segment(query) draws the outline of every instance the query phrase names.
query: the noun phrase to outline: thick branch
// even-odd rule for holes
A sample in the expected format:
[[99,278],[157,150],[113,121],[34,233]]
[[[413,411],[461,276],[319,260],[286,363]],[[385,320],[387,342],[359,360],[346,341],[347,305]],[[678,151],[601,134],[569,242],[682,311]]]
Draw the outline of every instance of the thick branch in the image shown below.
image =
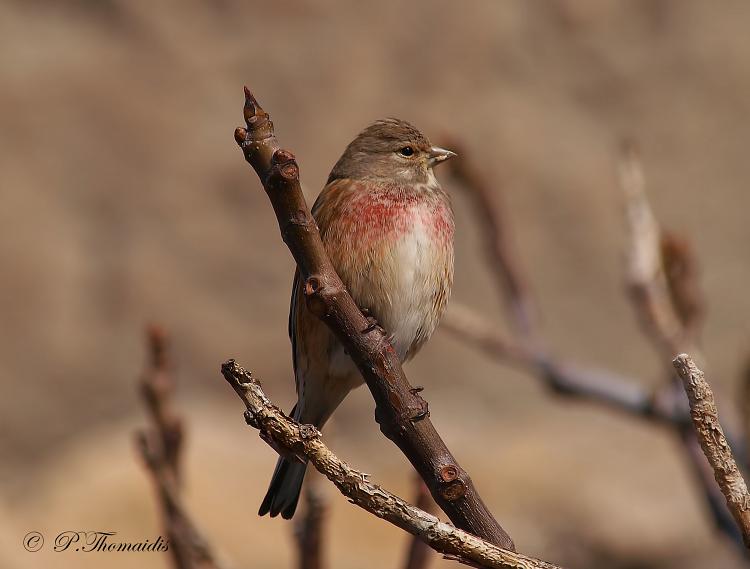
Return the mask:
[[703,451],[713,470],[715,478],[725,498],[730,511],[741,530],[744,544],[750,548],[750,496],[745,482],[732,455],[731,449],[720,424],[717,409],[712,391],[702,372],[687,354],[681,354],[674,359],[673,363],[682,381],[689,400],[693,423]]
[[504,549],[441,521],[436,517],[413,506],[368,480],[367,475],[352,468],[333,454],[322,441],[319,431],[310,425],[299,424],[286,416],[267,399],[258,380],[231,359],[222,365],[222,373],[246,406],[245,418],[249,425],[259,430],[265,440],[272,441],[274,445],[306,459],[356,505],[375,515],[420,538],[438,552],[470,561],[483,567],[507,569],[556,569],[554,565]]
[[497,545],[511,549],[514,543],[494,518],[476,491],[468,475],[458,464],[429,420],[427,404],[409,384],[396,353],[382,330],[371,325],[349,295],[327,256],[315,222],[308,208],[300,187],[298,166],[293,155],[279,146],[269,117],[247,89],[244,112],[247,129],[239,127],[235,132],[235,137],[247,160],[255,169],[273,206],[285,242],[296,260],[303,281],[307,307],[327,324],[341,342],[360,370],[376,402],[376,417],[382,432],[400,448],[423,478],[439,506],[457,526]]

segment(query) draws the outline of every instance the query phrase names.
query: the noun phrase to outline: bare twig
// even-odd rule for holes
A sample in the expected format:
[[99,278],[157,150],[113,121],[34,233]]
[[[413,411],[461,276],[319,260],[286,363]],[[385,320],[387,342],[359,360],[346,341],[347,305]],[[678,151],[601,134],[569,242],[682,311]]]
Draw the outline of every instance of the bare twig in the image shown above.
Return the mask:
[[[750,457],[750,365],[750,357],[746,357],[742,374],[740,388],[740,405],[743,428],[744,440],[744,458],[738,456],[738,460],[747,468],[748,464],[747,457]],[[737,455],[738,445],[730,439],[730,443],[735,450]]]
[[221,569],[222,565],[217,560],[209,544],[195,525],[183,505],[179,490],[180,472],[180,454],[183,438],[182,420],[173,410],[171,402],[174,386],[168,354],[166,334],[159,328],[154,326],[148,330],[150,354],[150,364],[141,381],[141,390],[152,424],[150,428],[136,431],[137,447],[157,491],[161,507],[163,523],[176,569]]
[[[681,385],[669,363],[675,354],[685,350],[697,352],[705,305],[698,281],[697,263],[686,241],[661,229],[652,211],[645,189],[645,180],[637,152],[632,144],[625,144],[620,169],[620,186],[625,199],[626,213],[630,235],[628,279],[634,308],[641,322],[644,333],[651,338],[664,365],[667,381],[654,396],[656,400],[676,408],[680,415],[688,411]],[[742,548],[742,543],[735,524],[714,481],[713,472],[702,455],[698,434],[687,421],[677,421],[672,425],[681,443],[691,471],[719,530]]]
[[[664,405],[657,401],[635,381],[610,371],[579,366],[556,357],[546,349],[540,335],[536,330],[531,289],[522,271],[509,234],[507,216],[494,197],[495,193],[479,171],[466,157],[467,152],[459,152],[459,156],[450,166],[455,177],[473,199],[477,218],[484,229],[488,265],[505,297],[517,329],[521,334],[519,340],[509,340],[500,333],[496,326],[454,301],[443,319],[442,326],[462,341],[479,347],[495,358],[508,361],[536,374],[550,390],[559,395],[578,397],[602,403],[624,412],[663,421],[688,420],[686,411],[678,417],[673,406]],[[450,141],[451,148],[462,148],[458,141]]]
[[[705,461],[690,422],[689,409],[676,403],[673,397],[661,397],[642,387],[637,380],[605,370],[580,367],[552,357],[542,351],[534,352],[505,338],[487,320],[454,302],[441,324],[462,341],[479,348],[492,357],[504,362],[511,362],[536,375],[548,389],[559,395],[600,404],[627,415],[655,422],[675,431],[681,442],[690,468],[718,529],[736,543],[741,544],[736,527],[713,480],[711,471]],[[740,445],[735,438],[730,438],[733,445]]]
[[[431,553],[429,545],[414,535],[409,544],[404,569],[425,569],[429,564]],[[417,474],[415,477],[415,498],[414,503],[417,508],[429,514],[435,515],[437,510],[436,505],[422,479]]]
[[692,420],[704,453],[712,468],[716,480],[726,500],[727,505],[740,529],[745,546],[750,548],[750,496],[744,479],[736,464],[730,447],[721,427],[713,394],[701,370],[697,368],[691,357],[686,354],[681,354],[674,359],[673,363],[683,383],[690,405]]
[[637,380],[607,370],[582,367],[555,357],[541,349],[535,350],[505,337],[486,319],[464,306],[454,302],[440,324],[458,339],[483,351],[488,355],[502,362],[513,364],[534,374],[555,394],[582,399],[606,405],[625,413],[665,422],[689,420],[686,413],[680,414],[678,410],[655,401],[651,393],[640,386]]
[[683,338],[689,343],[697,343],[705,317],[705,299],[699,284],[699,272],[696,260],[696,256],[688,240],[668,231],[662,231],[660,246],[663,266],[670,298],[675,313],[681,324],[683,332]]
[[154,424],[154,432],[159,438],[159,444],[163,450],[168,473],[179,483],[180,475],[180,453],[184,436],[184,430],[181,418],[176,413],[173,408],[172,401],[175,386],[169,354],[168,338],[161,327],[153,325],[147,329],[150,364],[141,379],[140,385],[141,395],[149,415]]
[[262,432],[264,440],[272,440],[276,446],[306,459],[322,474],[326,476],[354,504],[410,533],[419,537],[440,553],[457,556],[483,567],[509,569],[556,569],[554,565],[504,549],[441,521],[436,517],[410,504],[368,480],[365,474],[352,468],[333,454],[322,441],[319,431],[310,425],[299,424],[289,418],[267,399],[257,379],[233,361],[222,364],[222,374],[246,406],[245,418],[248,424]]
[[627,271],[626,276],[631,297],[645,334],[649,336],[662,351],[673,355],[677,352],[681,337],[682,328],[672,309],[661,254],[661,230],[652,210],[646,194],[644,177],[636,150],[632,144],[626,143],[623,150],[623,156],[620,163],[619,180],[625,201],[625,213],[629,235],[629,244],[627,250]]
[[244,112],[247,128],[238,127],[235,132],[235,139],[262,182],[276,214],[283,238],[295,259],[303,281],[306,306],[330,327],[360,370],[376,403],[376,419],[383,433],[399,447],[425,481],[439,506],[457,526],[497,545],[512,549],[513,542],[490,512],[475,489],[471,480],[452,455],[430,421],[427,404],[409,384],[396,353],[382,330],[372,326],[349,295],[327,256],[316,225],[303,196],[299,181],[299,169],[294,157],[289,151],[281,149],[268,114],[261,107],[246,88]]
[[[627,415],[655,421],[671,428],[678,426],[690,426],[689,409],[663,398],[655,397],[652,392],[642,386],[643,381],[606,369],[585,367],[554,356],[542,350],[534,350],[503,335],[489,320],[463,305],[453,301],[440,325],[461,341],[481,351],[502,363],[509,363],[533,374],[555,394],[604,405]],[[727,436],[733,447],[740,447],[743,439],[727,431]],[[750,417],[750,364],[748,370],[748,417]],[[746,453],[736,452],[742,462]]]
[[489,268],[495,278],[499,290],[501,290],[512,321],[518,332],[528,339],[533,339],[536,311],[530,289],[513,246],[508,227],[508,220],[503,211],[498,191],[492,188],[476,166],[469,159],[470,153],[465,151],[460,141],[451,140],[445,145],[459,154],[457,158],[448,163],[449,170],[471,198],[475,207],[475,212],[483,230]]
[[[462,341],[480,348],[492,357],[518,366],[534,374],[554,393],[600,403],[627,414],[656,422],[674,430],[679,437],[690,467],[719,529],[741,545],[736,527],[713,480],[712,472],[705,461],[692,426],[679,382],[671,381],[655,393],[641,386],[642,382],[609,371],[573,365],[547,351],[534,330],[532,318],[523,320],[527,333],[516,339],[507,339],[493,324],[453,301],[441,325]],[[620,165],[620,184],[626,199],[626,213],[630,237],[628,261],[628,288],[644,332],[653,341],[665,363],[665,368],[676,352],[684,350],[696,351],[705,308],[698,280],[695,258],[687,242],[659,227],[646,196],[644,178],[638,157],[633,145],[626,145],[624,158]],[[485,230],[488,263],[509,306],[525,306],[520,299],[533,297],[513,253],[502,211],[492,200],[488,185],[476,171],[464,161],[454,161],[453,167],[466,168],[455,173],[478,205],[477,216]],[[523,331],[518,321],[519,310],[511,310],[517,329]],[[744,444],[735,444],[737,439],[730,436],[733,445],[745,454]],[[514,287],[507,283],[522,283]]]
[[326,513],[326,508],[324,496],[319,487],[317,477],[307,476],[304,487],[303,494],[305,502],[304,514],[295,522],[295,537],[297,542],[298,564],[299,569],[322,569],[326,566],[323,561],[323,530]]

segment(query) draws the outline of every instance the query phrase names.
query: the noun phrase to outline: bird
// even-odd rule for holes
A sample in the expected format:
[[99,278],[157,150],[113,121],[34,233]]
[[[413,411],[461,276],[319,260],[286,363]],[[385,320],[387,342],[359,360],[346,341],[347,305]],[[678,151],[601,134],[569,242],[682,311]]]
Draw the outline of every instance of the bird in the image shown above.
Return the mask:
[[[356,304],[384,330],[402,363],[410,360],[433,334],[444,311],[451,292],[454,272],[454,214],[449,196],[442,188],[432,170],[435,166],[455,156],[454,152],[432,145],[424,134],[405,120],[390,118],[376,121],[360,132],[348,146],[334,166],[312,209],[326,251],[334,267]],[[322,321],[308,310],[304,301],[303,282],[297,269],[292,290],[289,325],[297,399],[290,416],[298,422],[321,428],[350,391],[364,383],[362,375],[335,336]],[[258,514],[290,519],[296,510],[307,463],[280,456]]]

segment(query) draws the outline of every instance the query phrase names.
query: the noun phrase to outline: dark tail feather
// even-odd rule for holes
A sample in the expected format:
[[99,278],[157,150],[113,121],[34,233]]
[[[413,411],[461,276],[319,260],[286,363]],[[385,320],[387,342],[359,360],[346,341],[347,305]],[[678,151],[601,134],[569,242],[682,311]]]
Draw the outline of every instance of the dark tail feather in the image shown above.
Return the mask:
[[267,492],[258,512],[261,517],[269,512],[271,517],[276,517],[280,512],[284,519],[291,519],[296,509],[298,502],[306,469],[306,464],[290,461],[282,457],[278,461]]
[[[259,509],[259,515],[263,516],[269,512],[272,518],[280,513],[284,519],[291,519],[295,512],[299,499],[306,468],[306,463],[295,462],[279,457],[266,494]],[[300,405],[295,405],[290,414],[295,420],[299,420]]]

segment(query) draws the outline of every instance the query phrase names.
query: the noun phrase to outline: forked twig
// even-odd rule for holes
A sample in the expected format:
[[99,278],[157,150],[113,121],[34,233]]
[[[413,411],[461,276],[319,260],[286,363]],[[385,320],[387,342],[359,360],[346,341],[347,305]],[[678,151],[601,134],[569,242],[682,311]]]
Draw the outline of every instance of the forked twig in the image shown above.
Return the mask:
[[262,432],[264,440],[272,440],[275,446],[285,449],[288,453],[303,456],[322,474],[328,478],[354,504],[412,534],[417,536],[437,551],[446,555],[458,556],[482,567],[504,569],[556,569],[557,566],[504,549],[457,528],[414,506],[368,480],[365,474],[354,469],[334,455],[323,442],[319,431],[310,425],[299,424],[289,418],[267,399],[258,380],[231,359],[222,365],[222,374],[246,406],[245,418],[248,424]]

